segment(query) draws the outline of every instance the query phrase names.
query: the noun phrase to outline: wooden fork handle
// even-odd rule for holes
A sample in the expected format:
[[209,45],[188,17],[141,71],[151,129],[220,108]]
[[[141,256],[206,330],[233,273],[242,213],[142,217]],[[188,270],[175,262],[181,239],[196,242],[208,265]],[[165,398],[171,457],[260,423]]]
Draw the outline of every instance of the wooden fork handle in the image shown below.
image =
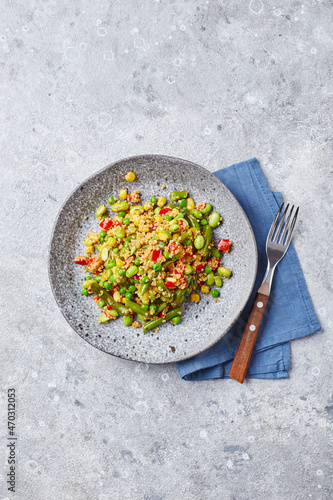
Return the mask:
[[229,376],[238,382],[243,383],[249,364],[259,330],[269,296],[258,292],[256,295],[255,300],[242,335],[239,345],[229,372]]

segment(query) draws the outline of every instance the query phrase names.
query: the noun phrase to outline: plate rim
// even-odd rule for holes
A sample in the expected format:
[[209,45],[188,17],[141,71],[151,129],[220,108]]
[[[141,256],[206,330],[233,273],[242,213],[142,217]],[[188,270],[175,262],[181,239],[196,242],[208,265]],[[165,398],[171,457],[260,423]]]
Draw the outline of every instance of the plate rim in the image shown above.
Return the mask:
[[56,303],[62,315],[71,328],[80,338],[99,351],[107,355],[113,356],[117,358],[136,363],[143,363],[155,365],[162,365],[178,363],[198,356],[212,347],[218,342],[227,334],[237,321],[245,308],[253,291],[257,275],[258,267],[258,252],[256,239],[253,230],[252,226],[243,208],[232,192],[221,180],[214,176],[229,192],[243,214],[246,223],[250,231],[254,246],[255,256],[255,270],[250,289],[244,305],[234,319],[227,329],[223,331],[219,337],[215,341],[196,353],[178,360],[170,361],[162,361],[158,362],[152,361],[145,361],[129,358],[108,352],[93,344],[87,339],[81,336],[77,329],[69,322],[58,301],[51,275],[51,249],[55,234],[56,227],[61,213],[68,202],[80,187],[88,183],[91,179],[117,164],[121,162],[134,161],[137,159],[150,158],[161,158],[165,159],[178,160],[192,165],[205,173],[214,174],[204,167],[192,161],[181,158],[168,155],[164,155],[151,153],[135,155],[119,159],[98,170],[78,184],[69,194],[62,203],[58,211],[53,224],[48,247],[48,277],[52,293]]

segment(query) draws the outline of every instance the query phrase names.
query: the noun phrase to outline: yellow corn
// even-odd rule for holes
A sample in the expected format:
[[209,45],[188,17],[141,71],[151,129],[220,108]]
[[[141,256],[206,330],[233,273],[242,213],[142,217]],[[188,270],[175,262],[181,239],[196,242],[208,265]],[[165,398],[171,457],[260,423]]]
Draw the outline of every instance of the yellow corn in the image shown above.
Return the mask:
[[162,208],[166,203],[166,199],[163,197],[159,197],[157,203],[158,206]]
[[157,214],[154,216],[155,221],[160,222],[163,220],[163,217]]
[[147,211],[153,208],[153,204],[151,202],[148,202],[144,203],[143,207],[145,211]]
[[119,258],[114,259],[116,260],[116,264],[118,268],[122,268],[124,266],[124,262]]
[[107,274],[105,273],[104,272],[101,276],[102,280],[104,281],[108,281],[108,279],[109,279]]
[[170,277],[168,277],[167,280],[169,282],[176,283],[176,278]]
[[196,255],[196,259],[200,261],[202,260],[202,256],[201,255],[197,253]]
[[180,233],[175,233],[174,235],[173,233],[172,240],[176,241],[180,236]]
[[[172,211],[167,214],[171,216],[173,217],[175,217],[179,214],[179,210],[176,208],[175,208],[171,210]],[[174,222],[177,223],[177,222],[178,221]]]
[[195,208],[195,204],[193,199],[191,198],[187,198],[186,203],[186,208],[189,210],[193,210]]
[[205,293],[209,293],[210,289],[209,286],[203,285],[201,287],[201,292]]
[[120,189],[119,196],[120,200],[126,200],[127,196],[127,189],[122,189],[121,191]]
[[121,300],[122,303],[125,304],[127,299],[125,298],[127,297],[122,297]]
[[123,218],[117,215],[117,216],[114,217],[113,220],[115,223],[117,221],[122,222],[122,220]]
[[109,237],[107,243],[106,241],[106,246],[111,247],[109,248],[113,248],[116,244],[117,242],[115,238],[113,237]]
[[93,245],[93,241],[89,238],[86,238],[84,241],[84,245],[88,247],[92,246]]
[[92,245],[93,246],[86,247],[86,252],[87,254],[91,254],[94,253],[94,246]]
[[158,233],[157,236],[158,239],[165,242],[169,240],[169,236],[167,234],[163,233]]
[[138,227],[140,223],[140,216],[138,215],[134,215],[132,216],[132,220],[134,224],[134,225]]
[[121,296],[121,295],[119,291],[116,291],[115,293],[114,291],[113,298],[116,302],[120,302],[122,297]]
[[192,293],[190,296],[190,301],[198,303],[200,300],[200,296],[198,294]]
[[86,234],[87,238],[91,240],[93,244],[99,242],[100,238],[100,237],[99,233],[91,232],[90,232]]
[[136,177],[134,173],[132,172],[128,172],[125,177],[125,180],[129,182],[130,182],[134,181]]

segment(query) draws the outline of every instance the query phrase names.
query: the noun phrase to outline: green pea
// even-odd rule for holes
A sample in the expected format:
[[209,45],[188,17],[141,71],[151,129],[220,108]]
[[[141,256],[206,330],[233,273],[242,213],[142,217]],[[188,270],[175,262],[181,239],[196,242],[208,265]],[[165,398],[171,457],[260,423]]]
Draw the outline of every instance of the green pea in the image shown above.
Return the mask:
[[210,293],[210,294],[215,298],[219,296],[219,291],[216,289],[212,289]]
[[106,231],[102,230],[101,232],[100,230],[100,237],[103,238],[107,235]]
[[200,210],[202,214],[208,214],[212,209],[212,205],[209,203],[208,202],[202,210]]
[[149,309],[151,313],[153,309],[154,313],[157,309],[159,307],[155,304],[151,304],[149,308]]
[[205,265],[204,271],[206,274],[210,274],[212,271],[211,267],[207,265],[206,267]]
[[165,220],[170,221],[174,218],[173,217],[167,214],[164,216],[164,218]]
[[185,207],[187,202],[186,199],[180,199],[178,202],[181,207]]
[[166,249],[163,253],[163,255],[166,259],[170,259],[171,255]]
[[154,196],[153,195],[150,199],[150,201],[151,203],[156,204],[157,202],[157,198]]
[[127,299],[131,299],[133,295],[132,293],[128,291],[125,295],[125,296]]
[[116,281],[115,280],[113,276],[112,275],[109,279],[109,283],[112,284]]
[[127,270],[126,273],[126,277],[129,278],[130,278],[137,274],[138,270],[138,267],[136,265],[132,265],[134,266],[130,266]]
[[202,235],[198,235],[195,239],[194,241],[194,245],[197,250],[199,250],[203,248],[205,241],[203,236]]
[[138,319],[144,322],[145,321],[147,321],[147,317],[146,319],[145,315],[138,313],[137,312]]
[[88,290],[85,288],[82,289],[82,294],[86,296],[88,296]]
[[215,285],[218,287],[222,287],[222,278],[221,280],[220,276],[215,276],[214,279]]
[[131,326],[133,322],[133,316],[131,315],[125,315],[123,318],[123,324],[126,326]]
[[191,212],[192,215],[197,219],[201,219],[202,217],[202,215],[200,211],[196,209],[192,209]]
[[172,233],[176,233],[178,230],[179,232],[180,226],[177,224],[173,224],[169,226],[169,231]]
[[130,223],[130,219],[128,218],[124,218],[122,222],[124,226],[125,225],[129,225]]
[[134,263],[137,267],[138,266],[140,265],[140,259],[139,258],[135,258]]
[[149,306],[147,304],[143,304],[142,303],[141,308],[146,311],[147,309],[148,311]]
[[107,303],[103,300],[100,300],[98,303],[98,307],[101,308],[105,306],[106,304]]
[[210,286],[214,284],[214,278],[215,278],[213,273],[209,273],[207,277],[206,283]]
[[214,247],[211,248],[211,253],[213,257],[220,258],[221,254],[219,250]]
[[225,278],[229,278],[231,275],[231,270],[227,268],[220,266],[217,271],[219,275]]
[[120,276],[125,276],[126,274],[126,270],[121,268],[118,272]]
[[153,265],[153,269],[156,271],[160,271],[162,269],[162,265],[160,263],[156,263]]
[[121,287],[119,291],[121,294],[125,295],[126,293],[126,289],[123,287]]
[[178,316],[174,316],[171,320],[173,324],[174,323],[176,325],[180,323],[181,319],[180,315],[176,315]]
[[108,217],[107,214],[105,214],[101,216],[101,220],[103,220]]
[[209,220],[209,225],[214,228],[218,225],[221,219],[221,217],[219,213],[218,212],[214,212],[210,215]]
[[104,284],[104,288],[107,290],[109,290],[112,286],[112,284],[108,282],[105,282]]
[[116,202],[116,198],[115,200],[114,196],[110,196],[108,199],[108,203],[110,204],[114,204]]
[[114,248],[113,247],[112,252],[117,254],[119,251],[119,249],[118,248]]
[[97,275],[95,278],[96,282],[99,283],[100,283],[101,279],[101,276]]
[[120,227],[117,227],[114,232],[115,237],[119,239],[123,239],[125,237],[125,233],[124,228]]
[[136,288],[135,285],[132,285],[128,286],[129,293],[130,292],[135,292]]
[[203,218],[204,219],[201,219],[200,223],[203,227],[204,226],[208,224],[208,221],[207,220]]
[[177,205],[171,202],[168,204],[168,207],[174,209],[174,208],[178,208]]
[[124,217],[125,215],[125,211],[119,211],[118,214],[120,217]]
[[111,259],[110,261],[109,259],[105,265],[106,270],[107,269],[111,269],[116,266],[116,263],[114,259]]

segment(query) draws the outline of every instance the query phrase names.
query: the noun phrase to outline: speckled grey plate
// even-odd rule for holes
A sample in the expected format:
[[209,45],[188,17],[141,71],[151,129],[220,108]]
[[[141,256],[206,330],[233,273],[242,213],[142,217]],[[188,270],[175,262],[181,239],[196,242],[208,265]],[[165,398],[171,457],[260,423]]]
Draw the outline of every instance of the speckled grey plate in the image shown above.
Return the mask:
[[[225,335],[240,315],[253,288],[257,267],[257,250],[252,228],[242,208],[226,186],[207,170],[193,163],[177,158],[154,155],[142,155],[121,160],[104,168],[82,183],[70,196],[61,209],[55,224],[50,245],[49,266],[50,281],[55,298],[64,316],[73,329],[85,340],[102,351],[122,358],[149,363],[169,363],[187,359],[209,348]],[[112,194],[118,195],[120,188],[138,189],[144,202],[153,194],[157,196],[166,195],[175,190],[186,189],[196,202],[203,201],[212,203],[214,209],[223,216],[223,223],[213,232],[215,241],[223,237],[233,241],[232,252],[223,256],[223,265],[232,269],[233,277],[224,281],[219,300],[216,304],[211,296],[201,293],[201,301],[197,304],[190,302],[188,296],[184,302],[182,320],[178,326],[167,323],[161,326],[158,333],[150,332],[143,334],[142,330],[124,326],[121,319],[103,324],[98,323],[99,310],[91,297],[86,297],[81,294],[84,272],[82,267],[74,264],[75,257],[84,252],[83,241],[87,232],[97,230],[96,208]],[[129,184],[123,178],[128,171],[136,172],[136,180]],[[167,189],[160,189],[164,183]]]

